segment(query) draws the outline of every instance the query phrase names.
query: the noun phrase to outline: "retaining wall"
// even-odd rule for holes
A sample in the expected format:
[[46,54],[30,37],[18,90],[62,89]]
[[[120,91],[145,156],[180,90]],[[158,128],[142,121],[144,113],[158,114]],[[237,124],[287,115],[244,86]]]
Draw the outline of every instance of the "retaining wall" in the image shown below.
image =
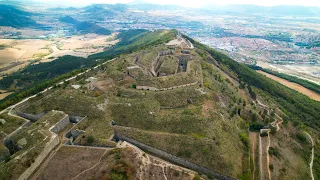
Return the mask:
[[234,180],[234,178],[229,177],[216,172],[211,170],[207,168],[196,164],[179,157],[175,156],[164,151],[147,145],[130,138],[127,137],[115,131],[115,134],[114,139],[118,141],[120,140],[122,141],[126,141],[132,144],[145,151],[150,152],[153,154],[155,154],[157,156],[165,159],[172,163],[177,164],[201,173],[209,175],[210,174],[215,176],[215,178],[223,180]]
[[136,86],[136,89],[139,90],[143,90],[158,91],[165,91],[179,88],[186,87],[194,85],[195,85],[199,82],[193,82],[195,83],[191,83],[178,86],[171,87],[158,89],[158,88],[146,86]]

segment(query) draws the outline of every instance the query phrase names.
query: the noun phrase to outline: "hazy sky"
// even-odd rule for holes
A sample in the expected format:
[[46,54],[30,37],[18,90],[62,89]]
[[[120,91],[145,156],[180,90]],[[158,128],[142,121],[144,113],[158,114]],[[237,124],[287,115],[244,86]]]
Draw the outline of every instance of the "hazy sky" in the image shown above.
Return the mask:
[[[195,7],[199,7],[204,6],[207,4],[217,4],[221,5],[234,4],[253,4],[265,6],[286,5],[297,5],[312,6],[316,6],[320,7],[320,0],[143,0],[146,2],[158,4],[175,4],[184,6]],[[64,3],[68,3],[68,5],[81,6],[90,4],[95,3],[111,3],[109,4],[118,3],[128,3],[134,1],[132,0],[37,0],[35,1],[48,2],[54,2],[55,4]]]

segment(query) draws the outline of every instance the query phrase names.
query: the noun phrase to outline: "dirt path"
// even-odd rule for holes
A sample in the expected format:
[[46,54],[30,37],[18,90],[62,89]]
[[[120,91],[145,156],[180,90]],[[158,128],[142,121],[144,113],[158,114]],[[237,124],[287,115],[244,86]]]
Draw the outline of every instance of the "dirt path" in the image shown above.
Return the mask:
[[320,101],[320,94],[318,94],[315,92],[311,90],[306,88],[303,86],[296,83],[291,82],[287,80],[283,79],[265,72],[259,70],[258,73],[265,75],[265,76],[278,82],[283,85],[284,85],[301,93],[309,97],[314,100],[319,101]]
[[314,154],[314,142],[311,135],[309,133],[305,132],[305,133],[309,138],[312,144],[312,150],[310,164],[309,163],[310,171],[310,175],[312,179],[313,180],[314,180],[313,168]]
[[255,161],[256,163],[256,160],[257,156],[256,158],[257,149],[258,145],[257,147],[257,137],[259,134],[255,132],[250,132],[249,134],[251,145],[251,157],[254,163],[253,164],[253,170],[252,179],[255,180],[256,165]]
[[[262,129],[261,128],[260,133],[265,132],[269,133],[267,137],[261,137],[259,134],[259,156],[260,178],[262,180],[271,180],[271,172],[269,167],[270,161],[269,153],[268,153],[270,146],[271,142],[270,133],[271,129]],[[276,128],[276,131],[280,131],[280,125],[283,123],[283,119],[277,114],[274,115],[278,118],[277,120],[276,118],[274,122],[270,123],[272,127]],[[258,105],[262,107],[263,109],[267,110],[269,116],[270,114],[270,112],[269,107],[258,100],[257,101]],[[267,172],[267,176],[266,174]]]
[[260,175],[260,180],[271,180],[271,174],[269,166],[270,161],[269,156],[268,149],[269,151],[270,143],[270,134],[269,136],[270,129],[262,129],[261,128],[260,133],[265,132],[269,133],[267,134],[269,135],[265,137],[261,137],[259,134],[259,153],[260,159],[259,157]]

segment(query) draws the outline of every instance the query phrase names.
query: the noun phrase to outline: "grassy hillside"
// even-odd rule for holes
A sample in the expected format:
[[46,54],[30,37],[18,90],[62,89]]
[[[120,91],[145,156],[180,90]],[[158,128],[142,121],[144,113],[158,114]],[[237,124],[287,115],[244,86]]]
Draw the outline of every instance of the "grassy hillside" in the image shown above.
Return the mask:
[[[255,98],[257,92],[265,99],[279,107],[284,114],[283,118],[284,118],[286,122],[291,122],[300,129],[306,129],[306,127],[314,134],[314,138],[316,138],[316,148],[315,155],[314,170],[316,177],[320,178],[320,145],[319,141],[320,133],[319,135],[320,125],[320,102],[315,101],[311,99],[306,96],[284,86],[256,72],[245,65],[237,63],[227,56],[215,50],[197,42],[192,39],[189,40],[198,48],[202,49],[209,53],[213,57],[221,68],[231,74],[240,81],[241,84],[245,84],[252,89],[256,89],[256,93],[252,90],[251,96]],[[309,154],[305,154],[305,158],[311,155]]]

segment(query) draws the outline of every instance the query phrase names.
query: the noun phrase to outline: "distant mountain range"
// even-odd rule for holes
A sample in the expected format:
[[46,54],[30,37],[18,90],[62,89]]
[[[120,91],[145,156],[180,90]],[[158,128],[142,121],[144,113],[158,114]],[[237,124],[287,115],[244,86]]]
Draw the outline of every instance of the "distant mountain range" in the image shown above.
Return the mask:
[[30,16],[34,15],[31,13],[26,11],[15,6],[0,4],[0,26],[8,26],[16,28],[34,27],[32,28],[34,28],[42,26],[40,25],[30,17]]
[[82,33],[92,33],[104,35],[110,35],[111,33],[111,31],[95,24],[90,22],[83,21],[79,21],[70,16],[66,16],[59,18],[59,21],[69,24],[72,24],[74,28],[78,31]]
[[203,9],[208,10],[211,12],[230,12],[234,13],[251,14],[262,14],[273,15],[304,16],[320,16],[320,7],[300,6],[291,6],[287,5],[277,6],[265,7],[267,6],[249,5],[234,5],[222,6],[212,5],[208,5],[202,8]]

